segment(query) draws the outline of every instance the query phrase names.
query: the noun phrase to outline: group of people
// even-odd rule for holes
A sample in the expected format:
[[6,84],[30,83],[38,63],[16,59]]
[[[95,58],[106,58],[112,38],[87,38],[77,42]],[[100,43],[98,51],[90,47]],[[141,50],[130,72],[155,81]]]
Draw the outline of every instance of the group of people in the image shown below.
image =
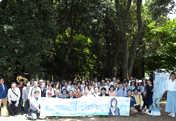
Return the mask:
[[[129,97],[130,99],[130,113],[131,117],[134,113],[140,113],[145,110],[149,113],[149,106],[153,103],[152,98],[152,97],[154,90],[151,80],[146,80],[145,78],[141,80],[135,79],[134,79],[132,75],[129,80],[129,78],[124,79],[123,82],[119,78],[113,77],[112,82],[111,79],[105,78],[107,79],[99,81],[95,78],[94,80],[81,80],[75,79],[73,82],[64,80],[63,80],[61,84],[60,81],[54,82],[55,81],[46,80],[32,79],[28,82],[25,85],[23,79],[20,80],[20,82],[16,84],[14,81],[11,85],[11,87],[9,90],[7,87],[4,83],[4,79],[2,77],[0,80],[0,108],[2,102],[4,106],[7,106],[7,101],[8,99],[9,114],[10,116],[15,115],[17,115],[18,108],[20,104],[21,110],[25,115],[29,113],[29,111],[31,115],[28,116],[28,119],[37,119],[41,111],[40,109],[40,105],[39,101],[40,97],[53,98],[69,99],[80,98],[93,97],[91,98],[98,97],[103,97],[107,96],[118,97]],[[171,112],[170,116],[174,117],[175,116],[176,108],[173,110],[169,110],[171,105],[170,105],[166,112]],[[174,77],[174,81],[176,84],[175,78],[175,74],[171,74],[171,79],[173,79]],[[168,95],[172,95],[171,91]],[[28,105],[29,107],[30,110],[28,110]]]

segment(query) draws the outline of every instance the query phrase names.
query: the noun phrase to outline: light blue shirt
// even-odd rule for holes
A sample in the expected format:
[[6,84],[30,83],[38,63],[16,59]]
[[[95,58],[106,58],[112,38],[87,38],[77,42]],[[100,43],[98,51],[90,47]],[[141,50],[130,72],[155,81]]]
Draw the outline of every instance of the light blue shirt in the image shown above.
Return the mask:
[[61,88],[63,89],[61,90],[65,89],[69,92],[71,89],[68,85],[66,89],[65,86]]
[[30,109],[33,111],[38,111],[40,106],[40,99],[38,97],[38,99],[34,97],[30,100]]

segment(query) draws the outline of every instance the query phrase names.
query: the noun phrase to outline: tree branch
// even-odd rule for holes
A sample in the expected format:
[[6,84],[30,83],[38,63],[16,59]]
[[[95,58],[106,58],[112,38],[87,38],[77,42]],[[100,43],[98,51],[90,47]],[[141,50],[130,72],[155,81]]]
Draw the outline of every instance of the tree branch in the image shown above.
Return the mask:
[[124,22],[124,24],[127,18],[127,16],[129,12],[131,5],[131,1],[133,0],[128,0],[127,6],[125,11],[124,18],[123,17]]

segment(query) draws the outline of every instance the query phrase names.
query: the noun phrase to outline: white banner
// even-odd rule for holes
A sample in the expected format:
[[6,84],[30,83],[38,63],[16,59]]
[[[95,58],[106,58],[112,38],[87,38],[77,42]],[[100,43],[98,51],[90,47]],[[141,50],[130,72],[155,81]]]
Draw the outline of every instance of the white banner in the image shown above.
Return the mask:
[[101,115],[114,115],[125,116],[129,116],[130,103],[130,99],[127,97],[96,97],[94,98],[84,98],[68,99],[50,98],[42,98],[41,107],[41,111],[40,115],[43,116],[82,116]]
[[161,115],[160,108],[160,101],[162,97],[166,91],[167,89],[167,84],[169,83],[167,83],[169,79],[170,74],[166,73],[160,73],[154,72],[154,90],[155,88],[153,95],[153,103],[151,107],[150,108],[152,115],[156,116],[160,116]]

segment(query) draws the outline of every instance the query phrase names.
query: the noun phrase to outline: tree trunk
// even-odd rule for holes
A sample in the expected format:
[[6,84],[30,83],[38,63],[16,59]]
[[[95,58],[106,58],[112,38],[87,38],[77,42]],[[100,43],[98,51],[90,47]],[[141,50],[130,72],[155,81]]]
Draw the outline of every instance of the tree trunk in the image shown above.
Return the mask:
[[130,76],[133,70],[134,62],[135,61],[136,49],[138,45],[138,41],[141,39],[142,29],[143,28],[142,23],[141,12],[141,8],[142,0],[137,0],[137,12],[138,26],[138,32],[136,36],[136,38],[133,42],[132,47],[131,45],[131,49],[130,53],[131,51],[130,56],[129,63],[128,67],[129,65],[128,71],[129,69],[129,74]]

